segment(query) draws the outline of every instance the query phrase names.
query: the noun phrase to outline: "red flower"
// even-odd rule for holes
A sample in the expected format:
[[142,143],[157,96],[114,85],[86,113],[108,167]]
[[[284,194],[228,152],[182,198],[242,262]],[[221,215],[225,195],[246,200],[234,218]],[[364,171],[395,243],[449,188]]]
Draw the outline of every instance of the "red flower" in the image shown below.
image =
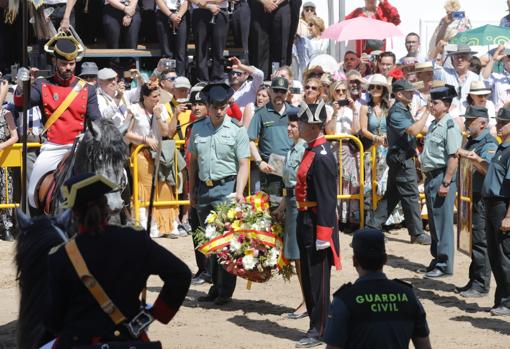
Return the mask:
[[393,78],[395,80],[401,80],[405,78],[405,74],[401,69],[397,68],[393,68],[393,69],[389,71],[388,76]]

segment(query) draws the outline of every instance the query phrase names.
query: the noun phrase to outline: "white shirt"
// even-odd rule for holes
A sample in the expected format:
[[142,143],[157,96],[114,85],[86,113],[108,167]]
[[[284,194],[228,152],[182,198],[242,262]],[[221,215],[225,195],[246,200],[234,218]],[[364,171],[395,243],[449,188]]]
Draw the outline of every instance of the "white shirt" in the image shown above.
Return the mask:
[[[221,2],[218,6],[223,9],[229,8],[228,7],[228,0]],[[200,7],[194,3],[192,3],[192,8],[195,9]]]
[[256,102],[255,101],[258,89],[262,85],[264,78],[264,74],[261,70],[254,67],[255,71],[251,74],[252,80],[250,81],[245,81],[239,89],[234,92],[233,97],[234,101],[238,104],[242,111],[244,111],[244,108],[250,103]]
[[416,62],[419,63],[423,63],[427,62],[427,59],[423,56],[419,54],[417,56],[413,57],[409,56],[405,56],[399,59],[398,63],[400,64],[404,64],[405,63],[405,59],[409,57],[414,58],[415,58]]
[[470,88],[471,82],[481,80],[480,76],[470,71],[466,73],[466,77],[463,84],[460,84],[458,75],[454,68],[445,68],[438,65],[434,64],[434,79],[443,81],[447,84],[454,86],[456,89],[458,95],[459,93],[459,86],[461,91],[460,96],[454,98],[452,104],[451,111],[457,109],[459,114],[463,114],[465,112],[465,108],[463,103],[466,101]]
[[510,74],[506,70],[502,73],[496,73],[494,72],[489,75],[488,79],[485,80],[486,85],[492,89],[492,100],[495,106],[495,110],[499,110],[504,104],[510,102]]
[[[150,137],[154,135],[153,128],[159,120],[152,119],[153,115],[146,112],[144,108],[138,102],[137,104],[133,104],[128,108],[134,116],[134,122],[131,131],[136,134],[140,136],[145,136]],[[168,113],[165,107],[161,105],[162,109],[161,117],[164,123],[169,119]],[[134,144],[141,144],[135,141]]]
[[312,49],[311,55],[313,56],[321,54],[327,53],[329,45],[329,39],[313,38],[312,38],[308,41],[310,41],[310,45]]
[[[169,9],[169,10],[174,11],[179,10],[180,6],[187,0],[163,0],[165,4]],[[160,10],[159,6],[156,5],[156,10]]]
[[128,107],[132,104],[123,96],[119,103],[110,96],[99,87],[98,86],[97,90],[97,97],[99,109],[102,116],[104,118],[112,120],[114,122],[115,126],[119,127],[124,124],[125,124],[128,110]]
[[336,122],[335,135],[348,135],[352,134],[352,128],[354,115],[352,109],[346,106],[342,106],[336,113]]

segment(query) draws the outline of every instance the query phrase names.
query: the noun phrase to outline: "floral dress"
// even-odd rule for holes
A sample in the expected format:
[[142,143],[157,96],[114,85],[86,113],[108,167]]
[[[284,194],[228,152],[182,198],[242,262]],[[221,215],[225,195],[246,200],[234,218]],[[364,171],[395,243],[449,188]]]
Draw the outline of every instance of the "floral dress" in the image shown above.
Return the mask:
[[[0,199],[3,204],[13,202],[13,185],[12,170],[4,167],[0,167]],[[0,237],[4,237],[7,235],[13,235],[14,226],[13,209],[0,209]],[[4,109],[0,113],[0,143],[7,141],[11,136],[5,115],[8,111]]]

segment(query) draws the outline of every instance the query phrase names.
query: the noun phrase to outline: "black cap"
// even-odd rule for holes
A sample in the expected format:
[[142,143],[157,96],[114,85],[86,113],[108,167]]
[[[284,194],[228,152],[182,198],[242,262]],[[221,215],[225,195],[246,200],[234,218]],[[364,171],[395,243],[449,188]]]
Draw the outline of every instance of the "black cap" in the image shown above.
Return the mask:
[[326,120],[327,116],[326,109],[323,99],[317,104],[308,104],[301,102],[300,109],[297,114],[299,121],[304,122],[310,124],[323,124]]
[[455,96],[456,98],[457,94],[455,87],[451,85],[445,84],[445,86],[444,87],[440,87],[434,88],[430,90],[430,96],[431,100],[442,100],[451,101]]
[[510,108],[506,107],[502,107],[498,112],[496,118],[497,120],[501,120],[510,121]]
[[271,88],[274,90],[285,90],[287,91],[289,87],[289,83],[287,79],[283,77],[275,77],[271,82]]
[[68,38],[61,38],[56,40],[53,48],[53,53],[56,58],[64,60],[69,61],[75,60],[79,53],[78,47],[74,41]]
[[415,91],[416,89],[410,81],[403,79],[401,80],[397,80],[392,83],[392,91],[393,93],[401,91]]
[[210,83],[202,89],[200,93],[201,93],[200,98],[205,101],[205,103],[217,105],[225,105],[233,95],[234,91],[228,84],[224,83]]
[[381,230],[370,228],[363,228],[365,229],[360,229],[355,232],[353,237],[352,244],[354,254],[359,255],[378,255],[385,254],[385,240],[384,234]]
[[471,119],[482,118],[488,119],[489,117],[487,108],[478,106],[468,106],[463,116],[467,119]]
[[62,187],[62,192],[65,199],[63,206],[66,207],[70,207],[81,206],[91,201],[97,200],[105,194],[117,189],[117,185],[103,176],[92,173],[86,173],[80,175],[74,176],[65,181]]

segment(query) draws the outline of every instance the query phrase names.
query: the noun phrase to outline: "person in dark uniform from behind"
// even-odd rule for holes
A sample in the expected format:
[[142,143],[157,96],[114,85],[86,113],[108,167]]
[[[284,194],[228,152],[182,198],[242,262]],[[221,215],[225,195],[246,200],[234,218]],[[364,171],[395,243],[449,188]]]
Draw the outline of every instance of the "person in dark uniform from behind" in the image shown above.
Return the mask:
[[53,249],[48,256],[48,296],[45,326],[59,337],[52,348],[71,348],[82,345],[112,341],[131,341],[136,340],[149,341],[144,330],[138,338],[133,338],[125,325],[141,312],[142,305],[139,297],[150,275],[158,275],[164,283],[158,297],[149,312],[152,317],[166,324],[172,319],[183,302],[190,286],[191,272],[181,260],[151,239],[146,231],[112,225],[108,225],[109,210],[105,194],[116,189],[116,185],[100,175],[89,173],[70,178],[64,185],[64,191],[67,201],[67,206],[72,207],[73,215],[79,226],[79,232],[73,240],[69,240],[67,244],[75,242],[91,275],[103,289],[114,305],[127,319],[116,326],[111,317],[101,307],[79,277],[67,253],[68,246],[63,244]]
[[423,130],[429,114],[424,112],[420,119],[415,122],[410,111],[410,105],[415,89],[408,80],[398,80],[392,84],[392,91],[396,101],[388,112],[387,121],[387,127],[388,151],[386,159],[389,169],[387,189],[376,210],[373,215],[367,223],[367,227],[380,229],[394,209],[399,201],[401,202],[407,228],[411,237],[411,243],[430,245],[431,241],[430,236],[424,233],[420,212],[419,195],[415,162],[416,150],[416,136]]
[[310,322],[306,336],[296,343],[296,348],[305,348],[317,346],[322,344],[321,339],[324,333],[330,300],[330,287],[331,265],[339,269],[340,266],[336,208],[337,201],[338,169],[331,145],[324,137],[324,128],[327,115],[323,100],[318,104],[308,104],[302,103],[298,116],[299,133],[308,144],[297,172],[297,180],[295,190],[296,201],[298,210],[297,225],[297,239],[301,264],[301,274],[303,293]]
[[510,315],[510,108],[505,107],[500,109],[497,115],[497,122],[496,126],[498,134],[501,137],[502,141],[490,163],[482,187],[481,194],[485,202],[487,216],[486,221],[487,246],[491,267],[496,283],[496,288],[494,305],[490,312],[494,316],[506,316]]
[[[240,202],[244,200],[244,190],[248,180],[250,154],[248,136],[245,128],[241,126],[233,119],[226,115],[228,103],[234,92],[227,84],[208,84],[201,92],[201,96],[206,102],[208,106],[209,117],[193,125],[188,149],[191,154],[189,173],[190,195],[190,205],[197,208],[198,217],[204,228],[206,219],[216,205],[229,200],[228,196],[234,194],[236,201]],[[217,256],[210,256],[210,264],[213,284],[206,296],[198,297],[198,301],[213,302],[217,305],[222,305],[230,302],[236,285],[236,276],[227,272],[218,262]]]
[[251,17],[251,10],[247,0],[229,0],[229,10],[231,11],[230,26],[231,26],[234,39],[234,44],[236,48],[242,48],[243,53],[239,58],[248,62],[249,58],[248,51],[249,53],[249,40]]
[[465,146],[457,151],[458,156],[469,159],[473,167],[472,178],[472,247],[471,262],[469,270],[469,281],[466,286],[456,288],[462,297],[482,297],[489,292],[491,272],[489,258],[487,249],[486,220],[485,204],[481,196],[481,191],[484,178],[487,172],[487,168],[482,164],[488,164],[493,157],[498,147],[498,142],[490,133],[488,112],[485,107],[473,106],[469,106],[466,111],[464,116],[465,120],[465,127],[469,134],[468,140]]
[[409,343],[412,339],[415,349],[430,349],[429,330],[424,309],[414,293],[412,285],[397,279],[389,280],[383,272],[383,267],[387,260],[385,249],[384,235],[382,231],[370,228],[365,228],[355,232],[352,243],[353,251],[353,264],[358,273],[359,277],[353,284],[349,283],[344,285],[334,293],[334,297],[330,309],[324,340],[327,344],[326,349],[400,349],[409,348]]

